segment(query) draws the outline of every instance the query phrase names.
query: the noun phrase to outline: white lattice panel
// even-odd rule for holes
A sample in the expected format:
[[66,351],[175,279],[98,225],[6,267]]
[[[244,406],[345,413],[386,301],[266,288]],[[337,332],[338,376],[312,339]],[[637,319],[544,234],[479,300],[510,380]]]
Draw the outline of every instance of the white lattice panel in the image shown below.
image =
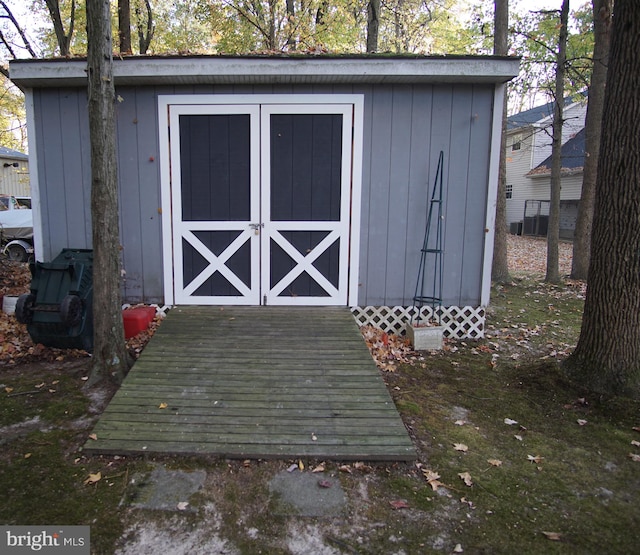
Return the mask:
[[[429,307],[421,307],[420,312],[420,319],[427,320],[439,316],[446,337],[479,339],[484,337],[486,312],[484,307],[462,307],[452,306],[450,307],[440,307],[434,311]],[[388,332],[402,334],[406,333],[406,326],[409,321],[417,319],[417,308],[397,306],[393,307],[379,306],[381,307],[369,306],[365,307],[355,307],[351,309],[358,325],[371,325]]]

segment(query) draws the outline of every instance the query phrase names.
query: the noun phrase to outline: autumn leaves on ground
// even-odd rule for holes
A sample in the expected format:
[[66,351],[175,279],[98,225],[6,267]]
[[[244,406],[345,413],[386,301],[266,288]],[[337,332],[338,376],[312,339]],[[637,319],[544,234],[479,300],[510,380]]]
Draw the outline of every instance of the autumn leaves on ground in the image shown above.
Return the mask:
[[[413,353],[402,339],[368,329],[367,338],[389,390],[416,445],[419,459],[415,464],[376,465],[325,463],[326,471],[337,475],[347,495],[347,511],[332,518],[293,518],[270,514],[266,481],[293,461],[219,461],[179,458],[161,461],[175,468],[206,469],[208,481],[195,512],[183,516],[146,512],[120,505],[130,486],[130,476],[149,471],[154,459],[85,457],[80,449],[108,396],[103,390],[84,391],[87,355],[44,349],[29,344],[10,317],[1,318],[2,354],[0,361],[0,521],[4,524],[91,524],[92,553],[114,553],[131,541],[132,527],[152,522],[155,530],[211,528],[213,506],[215,526],[222,543],[219,553],[415,554],[432,553],[635,553],[640,513],[640,404],[629,399],[596,397],[565,380],[557,365],[574,347],[579,331],[585,284],[569,282],[559,287],[544,285],[544,241],[512,237],[510,246],[513,283],[493,289],[485,340],[448,341],[440,353]],[[561,273],[567,274],[571,248],[561,255]],[[15,293],[4,271],[0,293]],[[324,461],[303,461],[305,468],[312,468]],[[293,529],[300,542],[289,541]]]

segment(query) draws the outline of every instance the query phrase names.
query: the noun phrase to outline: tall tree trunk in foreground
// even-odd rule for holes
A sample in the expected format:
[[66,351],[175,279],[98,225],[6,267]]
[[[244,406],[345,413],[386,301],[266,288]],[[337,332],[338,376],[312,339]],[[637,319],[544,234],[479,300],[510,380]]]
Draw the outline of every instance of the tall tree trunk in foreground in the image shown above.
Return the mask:
[[94,351],[89,386],[106,378],[120,383],[128,369],[129,357],[125,346],[120,293],[120,252],[118,206],[118,190],[115,130],[115,91],[113,79],[112,45],[109,0],[87,0],[88,74],[89,87],[88,96],[89,125],[91,149],[91,205],[94,259],[93,279]]
[[610,31],[613,0],[593,0],[594,38],[593,66],[588,98],[588,104],[585,123],[585,159],[583,171],[583,180],[574,237],[571,278],[579,280],[587,280],[590,255],[591,237],[598,162],[607,70],[611,35]]
[[561,157],[564,102],[564,85],[568,28],[569,0],[563,0],[560,16],[560,25],[558,47],[558,52],[556,60],[555,95],[553,126],[550,196],[550,205],[547,238],[547,264],[545,281],[552,283],[560,283],[559,266],[559,235],[562,161]]
[[[496,282],[509,282],[510,278],[508,266],[507,245],[506,188],[506,138],[507,116],[507,95],[505,90],[503,106],[502,133],[500,148],[499,171],[497,195],[493,259],[492,264],[492,280]],[[506,56],[508,52],[508,0],[495,0],[494,5],[494,54],[498,56]]]
[[604,107],[600,154],[597,179],[589,279],[581,332],[575,351],[566,361],[564,366],[570,376],[596,391],[607,393],[624,393],[640,398],[640,135],[636,126],[640,119],[640,3],[636,0],[615,0],[610,54]]

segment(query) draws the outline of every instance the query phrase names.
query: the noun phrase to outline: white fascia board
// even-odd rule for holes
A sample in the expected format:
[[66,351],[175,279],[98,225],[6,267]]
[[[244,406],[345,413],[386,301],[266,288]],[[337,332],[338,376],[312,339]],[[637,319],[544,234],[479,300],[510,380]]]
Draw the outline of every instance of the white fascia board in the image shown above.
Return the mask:
[[[114,77],[116,85],[157,84],[258,83],[270,84],[281,83],[397,83],[496,83],[505,82],[516,76],[519,70],[519,58],[474,57],[400,58],[396,57],[382,58],[301,58],[213,57],[135,57],[123,59],[114,59]],[[47,86],[81,86],[86,84],[86,60],[15,60],[10,62],[10,74],[13,81],[21,87]]]

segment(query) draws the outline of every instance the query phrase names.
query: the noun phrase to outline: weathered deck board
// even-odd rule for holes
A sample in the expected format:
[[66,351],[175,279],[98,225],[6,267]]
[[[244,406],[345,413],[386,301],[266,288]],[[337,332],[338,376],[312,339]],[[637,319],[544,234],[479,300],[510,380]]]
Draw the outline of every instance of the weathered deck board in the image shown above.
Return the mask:
[[342,460],[414,460],[415,451],[397,411],[348,309],[305,307],[180,307],[171,311],[105,411],[94,430],[98,439],[88,441],[84,450],[93,453],[193,453],[248,458],[278,458],[309,457]]

